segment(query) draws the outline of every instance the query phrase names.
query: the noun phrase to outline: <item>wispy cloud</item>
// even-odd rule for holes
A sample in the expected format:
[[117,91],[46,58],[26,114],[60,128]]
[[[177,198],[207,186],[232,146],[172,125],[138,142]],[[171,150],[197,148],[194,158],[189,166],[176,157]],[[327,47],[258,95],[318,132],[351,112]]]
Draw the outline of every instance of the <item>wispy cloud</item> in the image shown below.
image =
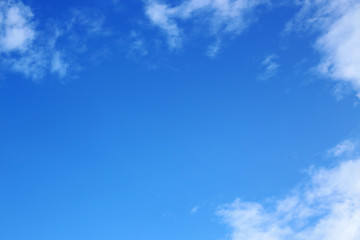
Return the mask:
[[33,21],[33,13],[29,7],[20,2],[8,1],[0,2],[0,52],[8,53],[16,51],[26,51],[32,43],[36,35],[35,28]]
[[214,56],[220,47],[220,42],[219,40],[222,36],[230,34],[235,35],[242,33],[247,26],[254,20],[253,15],[254,10],[259,6],[267,2],[264,0],[206,0],[187,0],[176,6],[173,6],[155,1],[149,1],[146,7],[146,14],[152,23],[160,28],[167,36],[167,41],[170,48],[180,48],[183,42],[183,38],[190,25],[185,27],[187,21],[192,21],[190,26],[197,26],[205,27],[204,31],[205,35],[212,36],[216,39],[215,44],[211,45],[208,50],[208,56]]
[[145,41],[141,35],[137,32],[135,31],[131,31],[129,40],[130,44],[129,52],[128,54],[129,56],[133,56],[134,55],[139,57],[146,56],[148,53],[148,46],[147,46]]
[[348,139],[338,144],[334,147],[328,150],[328,156],[333,157],[339,157],[345,155],[350,155],[354,153],[358,144],[355,142],[349,139]]
[[60,77],[64,77],[67,73],[68,65],[64,60],[60,52],[55,52],[52,59],[51,64],[51,72],[53,73],[57,73]]
[[27,77],[37,79],[42,77],[47,64],[46,56],[48,53],[41,48],[41,49],[35,46],[35,42],[39,37],[39,33],[36,29],[34,22],[34,15],[30,7],[25,5],[21,2],[13,1],[4,1],[0,3],[1,20],[0,23],[0,51],[2,62],[5,67],[14,71],[23,73]]
[[171,8],[164,4],[160,4],[156,2],[152,2],[147,6],[146,11],[146,13],[149,18],[152,22],[154,24],[160,27],[167,35],[168,41],[168,45],[172,48],[176,48],[181,46],[180,30],[179,29],[176,23],[172,18],[172,16],[176,14],[176,7],[175,9]]
[[312,170],[308,181],[294,190],[286,197],[266,205],[254,202],[246,202],[239,199],[230,204],[223,206],[218,212],[224,222],[231,227],[231,240],[285,240],[289,239],[302,240],[356,240],[360,238],[360,159],[355,160],[346,161],[333,168]]
[[278,69],[280,66],[276,61],[278,57],[275,55],[274,54],[267,56],[261,63],[261,67],[263,68],[263,72],[257,77],[261,80],[267,80],[271,78],[275,75],[278,70]]
[[[322,59],[317,69],[321,73],[338,81],[342,84],[349,84],[357,93],[360,98],[360,54],[355,50],[360,48],[360,31],[358,24],[360,21],[360,2],[356,0],[334,0],[332,1],[321,0],[317,1],[304,1],[300,11],[287,25],[285,32],[303,30],[320,31],[320,36],[316,42],[315,46],[321,55]],[[347,89],[337,87],[337,95],[339,95],[339,89]]]
[[220,49],[221,45],[221,40],[219,39],[217,39],[213,44],[209,45],[206,53],[207,55],[208,56],[212,58],[216,56],[218,53]]
[[[31,8],[20,1],[13,1],[8,1],[0,2],[0,51],[1,63],[6,69],[18,72],[31,79],[38,81],[48,74],[54,74],[60,78],[66,77],[73,68],[76,58],[74,53],[81,54],[87,51],[87,42],[91,37],[108,35],[110,33],[103,27],[104,17],[100,14],[93,14],[88,11],[82,11],[74,8],[64,20],[54,20],[49,24],[45,22],[36,25],[34,22],[38,22]],[[42,25],[42,30],[37,26]]]

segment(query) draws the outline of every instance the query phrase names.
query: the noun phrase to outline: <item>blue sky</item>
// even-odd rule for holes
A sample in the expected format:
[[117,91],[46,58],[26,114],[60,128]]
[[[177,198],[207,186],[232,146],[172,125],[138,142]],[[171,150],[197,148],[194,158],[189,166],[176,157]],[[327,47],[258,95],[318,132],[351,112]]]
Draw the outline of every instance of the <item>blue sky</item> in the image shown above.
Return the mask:
[[224,0],[130,1],[30,1],[0,0],[0,239],[23,240],[121,239],[272,240],[331,240],[335,239],[356,240],[360,239],[360,163],[359,157],[360,37],[360,2],[356,0],[306,1]]

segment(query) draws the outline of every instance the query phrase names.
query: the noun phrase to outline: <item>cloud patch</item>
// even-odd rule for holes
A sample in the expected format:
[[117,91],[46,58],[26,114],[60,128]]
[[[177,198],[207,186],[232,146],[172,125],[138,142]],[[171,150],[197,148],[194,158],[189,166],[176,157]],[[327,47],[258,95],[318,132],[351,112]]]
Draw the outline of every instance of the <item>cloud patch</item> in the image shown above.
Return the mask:
[[[355,0],[334,0],[332,1],[320,0],[318,1],[304,1],[299,13],[287,25],[285,31],[318,31],[320,34],[315,43],[315,47],[321,55],[321,61],[317,68],[318,72],[337,81],[342,84],[351,86],[357,93],[360,98],[360,55],[358,49],[360,49],[360,30],[359,26],[360,18],[360,2]],[[346,87],[341,87],[337,86],[337,95],[339,95],[339,89],[346,89]]]
[[[35,16],[31,8],[20,1],[4,1],[0,3],[0,52],[1,66],[5,69],[20,73],[34,81],[39,81],[45,76],[50,74],[62,79],[69,75],[69,72],[74,71],[78,60],[78,56],[83,56],[88,50],[87,44],[94,36],[105,36],[109,35],[109,31],[104,29],[104,17],[100,14],[96,14],[87,10],[72,9],[66,17],[66,21],[62,20],[54,20],[47,22],[39,22],[35,25]],[[39,29],[40,24],[43,28]]]
[[4,1],[0,3],[0,52],[7,53],[18,51],[26,51],[33,41],[36,35],[33,20],[33,13],[29,7],[20,2]]
[[258,79],[263,80],[267,80],[271,78],[277,73],[278,69],[280,66],[281,65],[277,63],[277,58],[279,58],[275,55],[274,54],[267,56],[261,63],[261,68],[265,69],[264,70],[258,77]]
[[345,155],[350,155],[354,153],[356,149],[357,145],[357,143],[349,139],[346,140],[338,144],[334,147],[332,149],[328,150],[328,156],[333,157],[339,157]]
[[235,240],[285,240],[289,239],[300,240],[356,240],[360,238],[360,159],[345,161],[332,168],[311,170],[308,181],[294,190],[286,197],[265,205],[260,203],[246,202],[238,199],[231,203],[222,207],[218,212],[219,215],[223,220],[231,229],[230,239]]
[[215,43],[210,46],[208,50],[208,55],[212,56],[217,53],[220,43],[219,38],[225,35],[237,35],[243,32],[254,19],[253,13],[257,7],[266,3],[266,0],[187,0],[176,6],[170,6],[169,4],[161,3],[157,1],[149,1],[146,7],[145,12],[151,23],[158,27],[166,34],[168,44],[171,49],[178,48],[182,46],[185,33],[190,26],[194,28],[199,27],[205,27],[205,31],[207,35],[212,36],[216,39]]

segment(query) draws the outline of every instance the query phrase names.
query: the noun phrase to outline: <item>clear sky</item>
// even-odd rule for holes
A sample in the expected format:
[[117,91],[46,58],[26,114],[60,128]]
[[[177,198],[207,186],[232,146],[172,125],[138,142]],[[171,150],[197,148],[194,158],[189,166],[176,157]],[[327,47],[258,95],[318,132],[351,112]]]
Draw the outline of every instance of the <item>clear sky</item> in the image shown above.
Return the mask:
[[359,135],[360,59],[360,0],[283,1],[261,0],[126,0],[90,1],[0,0],[0,239],[5,240],[290,240],[360,240],[360,184]]

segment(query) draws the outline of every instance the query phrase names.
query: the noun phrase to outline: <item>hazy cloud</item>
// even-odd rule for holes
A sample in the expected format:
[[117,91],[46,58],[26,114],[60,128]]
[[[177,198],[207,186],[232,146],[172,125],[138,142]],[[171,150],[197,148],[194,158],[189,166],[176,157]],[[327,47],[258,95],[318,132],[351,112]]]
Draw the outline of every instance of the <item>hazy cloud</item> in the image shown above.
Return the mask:
[[301,186],[293,190],[287,197],[278,200],[269,205],[247,202],[237,199],[232,203],[224,206],[219,210],[218,214],[222,217],[223,221],[231,227],[231,240],[286,240],[290,239],[297,240],[356,240],[360,238],[360,159],[355,160],[346,161],[333,168],[312,170],[308,181]]
[[193,214],[197,213],[199,209],[199,205],[194,206],[190,211],[192,215]]
[[334,147],[332,149],[328,150],[328,155],[332,157],[338,157],[346,154],[350,154],[354,153],[355,150],[357,145],[356,143],[348,139],[338,144]]
[[[321,55],[321,61],[317,69],[321,73],[338,81],[342,84],[348,84],[357,92],[359,97],[360,89],[360,54],[355,50],[360,48],[360,30],[358,24],[360,21],[360,2],[357,0],[334,0],[330,1],[322,0],[316,1],[303,1],[301,9],[294,19],[287,24],[285,32],[303,30],[320,32],[320,36],[317,40],[315,46]],[[339,89],[346,89],[346,87],[342,88],[337,85],[337,95],[339,95]]]
[[101,36],[108,35],[109,31],[104,28],[104,17],[100,14],[95,13],[86,10],[72,9],[66,21],[60,20],[54,20],[50,24],[42,23],[43,29],[37,29],[34,23],[35,17],[31,8],[20,1],[8,1],[0,3],[0,55],[2,64],[6,69],[21,73],[23,75],[36,81],[42,78],[47,74],[54,74],[61,78],[63,78],[69,74],[70,68],[76,60],[74,56],[87,52],[87,43],[89,39],[95,36]]
[[278,69],[280,66],[276,61],[278,57],[275,55],[274,54],[267,56],[261,63],[261,67],[263,70],[263,72],[257,77],[261,80],[266,80],[271,78],[275,75],[278,70]]
[[0,2],[0,52],[10,53],[16,51],[26,51],[33,41],[35,37],[36,33],[34,28],[33,19],[33,13],[29,7],[20,2],[8,1]]
[[[205,34],[212,36],[218,39],[222,36],[228,34],[240,34],[253,20],[253,12],[255,8],[267,2],[263,0],[256,0],[252,1],[248,0],[187,0],[176,6],[173,6],[155,1],[149,1],[146,7],[146,14],[152,23],[164,31],[167,36],[168,44],[170,48],[177,48],[181,47],[184,34],[188,28],[183,25],[192,20],[191,26],[207,26],[204,30]],[[220,41],[216,39],[215,44],[210,45],[208,52],[208,56],[214,56],[220,47]]]
[[215,57],[219,51],[221,46],[221,42],[218,38],[214,43],[208,46],[207,53],[206,51],[207,56],[211,57]]

